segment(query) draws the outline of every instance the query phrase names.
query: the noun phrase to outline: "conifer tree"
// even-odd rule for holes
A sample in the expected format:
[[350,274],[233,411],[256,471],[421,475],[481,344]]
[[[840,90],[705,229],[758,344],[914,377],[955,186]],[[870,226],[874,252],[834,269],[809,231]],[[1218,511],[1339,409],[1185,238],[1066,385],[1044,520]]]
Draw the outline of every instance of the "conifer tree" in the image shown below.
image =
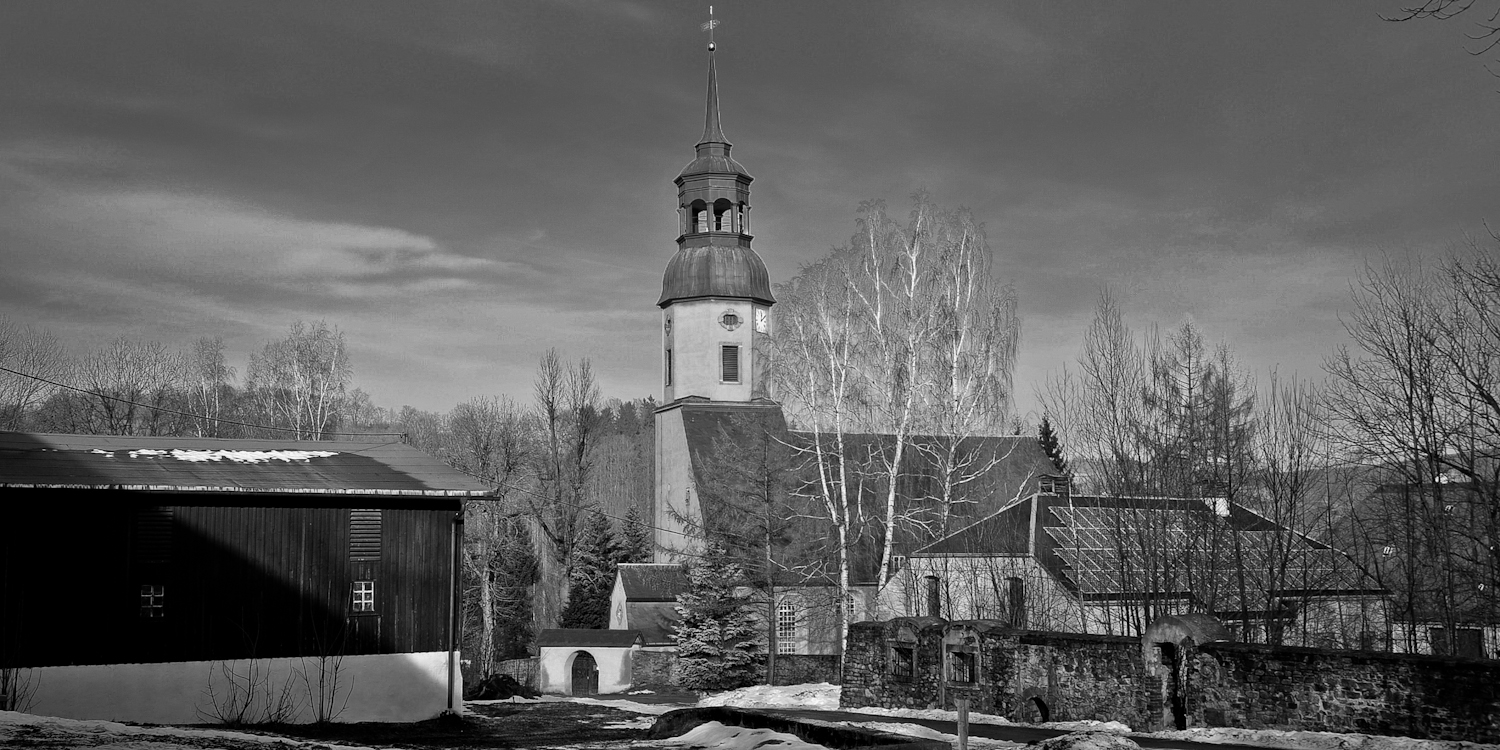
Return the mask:
[[689,590],[679,595],[676,609],[680,617],[675,634],[677,653],[672,676],[673,683],[684,688],[696,690],[727,690],[757,683],[756,661],[760,651],[749,588],[742,570],[736,563],[723,561],[725,553],[721,545],[711,542],[701,558],[687,567]]
[[1044,413],[1039,427],[1038,440],[1045,454],[1051,461],[1059,473],[1064,473],[1068,471],[1067,461],[1063,454],[1061,444],[1050,422],[1049,416]]
[[622,524],[620,536],[620,553],[619,562],[628,563],[639,563],[650,562],[653,557],[653,538],[652,531],[645,523],[637,505],[632,505],[627,512]]
[[610,599],[615,577],[616,564],[620,557],[620,546],[610,526],[609,519],[595,508],[586,514],[578,539],[574,545],[574,554],[568,592],[568,601],[560,617],[560,626],[566,628],[588,628],[601,629],[607,627]]

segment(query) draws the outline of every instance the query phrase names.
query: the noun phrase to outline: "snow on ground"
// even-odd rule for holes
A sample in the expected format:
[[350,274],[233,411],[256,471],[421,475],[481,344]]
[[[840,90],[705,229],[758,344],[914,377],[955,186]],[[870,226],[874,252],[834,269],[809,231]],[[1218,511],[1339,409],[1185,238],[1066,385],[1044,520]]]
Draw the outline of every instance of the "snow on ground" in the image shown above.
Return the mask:
[[[923,725],[885,722],[841,722],[839,723],[867,729],[948,742],[957,748],[958,739],[957,735],[947,734]],[[997,749],[1022,747],[1026,744],[971,736],[969,740],[969,747],[983,749]]]
[[698,706],[731,706],[745,708],[798,708],[812,710],[839,710],[840,687],[827,683],[816,683],[786,686],[758,685],[706,696],[697,702]]
[[694,749],[715,750],[755,750],[773,745],[776,750],[827,750],[824,746],[808,743],[794,735],[767,730],[730,726],[714,721],[699,726],[680,736],[659,742],[664,745],[676,745]]
[[[1148,733],[1144,736],[1221,744],[1232,743],[1290,750],[1500,750],[1500,746],[1458,741],[1425,740],[1346,733],[1237,729],[1233,728],[1196,728],[1187,730]],[[957,711],[931,709],[839,708],[840,686],[825,683],[789,686],[756,686],[709,696],[699,701],[698,705],[722,705],[746,708],[804,708],[818,710],[838,710],[894,718],[909,718],[957,722]],[[1070,731],[1100,731],[1124,734],[1133,731],[1127,725],[1116,721],[1067,721],[1030,725],[1051,729]],[[956,744],[957,738],[914,724],[870,721],[858,725],[904,734],[945,739]],[[1015,723],[1003,717],[970,711],[969,722],[976,724],[1006,725]],[[984,747],[982,738],[970,738],[976,747]]]
[[582,697],[569,697],[544,695],[540,698],[540,702],[559,701],[570,702],[607,707],[639,714],[658,715],[674,710],[686,707],[692,704],[645,704],[633,701],[623,700],[605,700]]

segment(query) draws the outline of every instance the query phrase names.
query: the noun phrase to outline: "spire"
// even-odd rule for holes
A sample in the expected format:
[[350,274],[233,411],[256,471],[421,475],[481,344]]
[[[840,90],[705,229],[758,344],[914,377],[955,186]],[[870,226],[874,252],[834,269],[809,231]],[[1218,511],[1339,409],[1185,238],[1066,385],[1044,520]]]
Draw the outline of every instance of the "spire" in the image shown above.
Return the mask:
[[720,117],[714,52],[715,46],[711,41],[709,47],[709,65],[705,129],[700,144],[711,143],[728,143],[722,131]]

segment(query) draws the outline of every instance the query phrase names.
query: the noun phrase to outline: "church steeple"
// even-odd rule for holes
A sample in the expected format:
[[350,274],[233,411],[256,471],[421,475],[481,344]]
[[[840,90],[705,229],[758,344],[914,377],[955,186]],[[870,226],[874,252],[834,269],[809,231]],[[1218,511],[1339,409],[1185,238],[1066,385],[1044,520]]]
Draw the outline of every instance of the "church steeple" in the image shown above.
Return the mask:
[[705,126],[703,135],[699,142],[699,146],[712,143],[724,144],[726,155],[729,145],[723,134],[720,115],[714,48],[711,42],[709,54],[708,93],[705,120]]
[[750,187],[753,178],[731,155],[732,146],[723,135],[714,46],[710,45],[704,131],[694,158],[676,178],[680,219],[679,251],[668,265],[658,306],[665,307],[677,300],[711,297],[751,299],[766,305],[774,304],[764,264],[751,248]]
[[750,245],[750,184],[754,178],[733,158],[722,128],[715,50],[710,42],[704,130],[693,159],[677,177],[679,222],[678,248],[665,270],[658,306],[663,310],[664,401],[668,403],[691,396],[715,401],[746,403],[767,397],[765,366],[769,361],[762,351],[770,332],[770,308],[774,303],[766,267]]

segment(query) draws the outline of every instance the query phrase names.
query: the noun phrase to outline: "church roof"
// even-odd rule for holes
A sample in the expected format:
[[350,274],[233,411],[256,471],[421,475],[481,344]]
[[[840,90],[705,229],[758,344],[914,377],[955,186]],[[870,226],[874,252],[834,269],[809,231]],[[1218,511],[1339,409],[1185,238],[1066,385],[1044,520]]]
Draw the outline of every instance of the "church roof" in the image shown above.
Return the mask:
[[626,600],[634,602],[675,602],[676,593],[687,590],[688,580],[681,564],[647,563],[622,563],[617,566],[617,570]]
[[775,302],[770,286],[769,275],[763,261],[751,248],[735,245],[682,246],[669,262],[663,276],[662,293],[657,305],[664,307],[676,301],[707,297],[745,298],[769,305]]

